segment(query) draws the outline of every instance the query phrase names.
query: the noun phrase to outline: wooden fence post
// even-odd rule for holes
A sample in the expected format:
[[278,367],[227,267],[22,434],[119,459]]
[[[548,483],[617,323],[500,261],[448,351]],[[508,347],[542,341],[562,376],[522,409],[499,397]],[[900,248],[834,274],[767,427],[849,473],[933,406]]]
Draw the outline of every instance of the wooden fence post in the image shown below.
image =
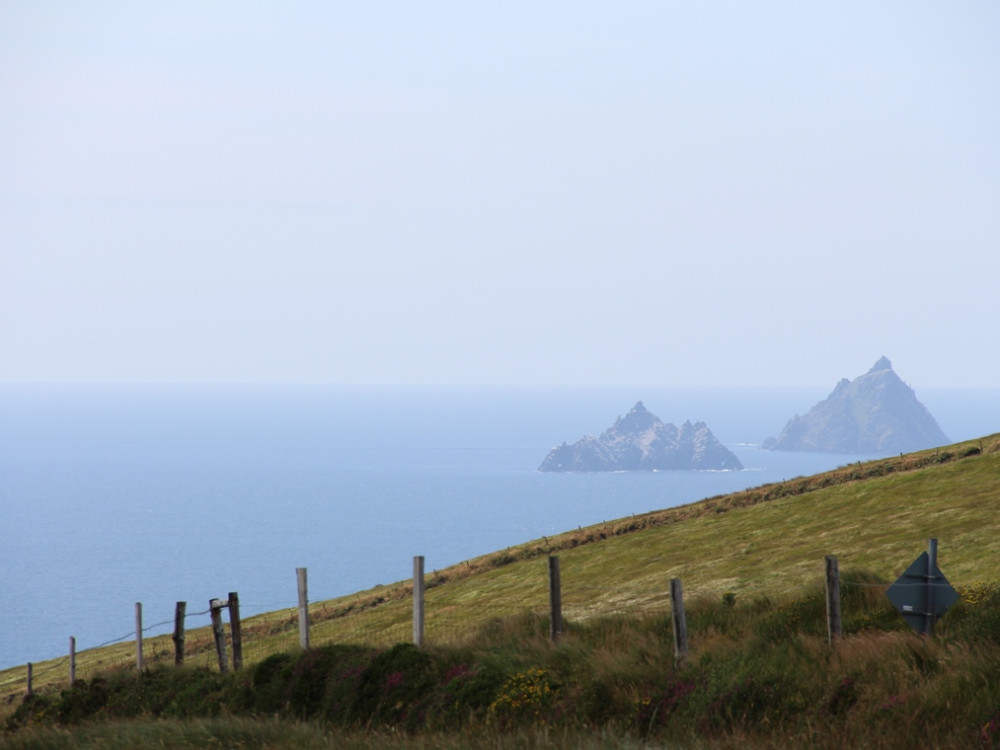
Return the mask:
[[684,609],[681,579],[675,578],[670,580],[670,589],[675,655],[675,662],[679,667],[686,659],[688,652],[686,618]]
[[211,622],[216,646],[219,668],[220,672],[228,672],[228,661],[226,649],[226,639],[222,621],[221,610],[226,604],[218,599],[211,599],[210,604]]
[[928,542],[928,552],[926,572],[926,605],[922,633],[928,636],[933,636],[935,620],[935,593],[934,582],[936,577],[938,546],[938,538],[930,538]]
[[228,603],[233,654],[233,670],[238,671],[242,668],[243,662],[240,615],[239,610],[239,601],[237,592],[230,592]]
[[413,643],[418,646],[422,646],[424,639],[424,556],[414,556],[413,561]]
[[309,649],[310,642],[309,637],[308,597],[307,584],[307,568],[297,568],[298,607],[299,637],[300,647],[303,651]]
[[70,687],[74,686],[76,679],[76,640],[74,636],[70,636],[69,641],[69,671]]
[[136,669],[140,674],[143,670],[143,642],[142,613],[142,606],[141,602],[136,602],[135,607],[136,641]]
[[825,556],[826,602],[828,626],[828,641],[832,646],[835,639],[842,637],[842,627],[840,597],[840,583],[838,559],[834,556]]
[[558,556],[549,556],[548,560],[549,582],[550,616],[550,639],[553,644],[557,644],[561,637],[563,629],[561,601],[561,584],[559,560]]
[[172,638],[175,648],[175,664],[180,665],[184,663],[185,636],[185,624],[186,602],[182,601],[177,601],[175,611],[175,626]]
[[33,666],[31,662],[27,662],[27,696],[31,696],[33,693]]

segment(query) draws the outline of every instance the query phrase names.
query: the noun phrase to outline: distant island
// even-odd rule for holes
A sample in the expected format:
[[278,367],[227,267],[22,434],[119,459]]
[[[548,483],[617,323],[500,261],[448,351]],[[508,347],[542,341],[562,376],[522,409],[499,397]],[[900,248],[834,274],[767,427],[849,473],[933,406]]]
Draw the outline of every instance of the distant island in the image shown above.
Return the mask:
[[928,410],[917,399],[914,391],[896,375],[888,358],[882,356],[868,372],[852,381],[842,379],[827,398],[813,407],[805,416],[797,415],[790,419],[779,437],[765,440],[761,447],[769,450],[867,454],[884,454],[916,451],[946,444],[950,442]]
[[686,422],[680,427],[665,423],[646,409],[640,400],[624,417],[619,416],[614,425],[597,437],[585,436],[572,445],[563,444],[551,450],[539,467],[539,471],[560,472],[654,471],[659,470],[742,470],[743,466],[737,457],[717,440],[704,422],[694,423]]

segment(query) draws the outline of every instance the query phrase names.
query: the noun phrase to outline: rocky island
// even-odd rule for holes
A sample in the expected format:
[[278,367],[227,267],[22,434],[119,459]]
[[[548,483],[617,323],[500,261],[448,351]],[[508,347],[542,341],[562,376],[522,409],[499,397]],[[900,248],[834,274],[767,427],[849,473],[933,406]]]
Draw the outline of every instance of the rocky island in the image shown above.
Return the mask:
[[619,416],[614,425],[597,437],[585,436],[571,446],[565,443],[551,450],[539,467],[539,471],[558,472],[653,471],[660,470],[741,470],[743,466],[735,455],[719,442],[703,421],[693,424],[686,422],[680,427],[665,423],[646,409],[640,400],[624,417]]
[[763,441],[762,448],[772,450],[886,455],[925,449],[946,444],[950,442],[931,414],[917,399],[914,391],[896,375],[889,360],[883,355],[868,372],[852,381],[842,379],[827,398],[813,407],[805,416],[797,415],[788,421],[780,436]]

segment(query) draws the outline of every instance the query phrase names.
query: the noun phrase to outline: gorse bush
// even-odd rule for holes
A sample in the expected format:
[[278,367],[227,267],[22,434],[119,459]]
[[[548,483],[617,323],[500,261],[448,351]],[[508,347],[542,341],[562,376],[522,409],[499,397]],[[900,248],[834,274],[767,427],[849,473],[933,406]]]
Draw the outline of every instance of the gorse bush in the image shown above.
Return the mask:
[[557,687],[550,673],[543,668],[533,668],[512,675],[504,682],[495,699],[490,706],[491,714],[503,727],[526,722],[533,723],[545,723],[550,720],[557,693]]
[[947,618],[941,622],[937,630],[941,637],[948,639],[956,639],[974,642],[987,642],[1000,646],[1000,588],[995,584],[987,582],[978,582],[970,586],[958,588],[960,599],[950,610]]

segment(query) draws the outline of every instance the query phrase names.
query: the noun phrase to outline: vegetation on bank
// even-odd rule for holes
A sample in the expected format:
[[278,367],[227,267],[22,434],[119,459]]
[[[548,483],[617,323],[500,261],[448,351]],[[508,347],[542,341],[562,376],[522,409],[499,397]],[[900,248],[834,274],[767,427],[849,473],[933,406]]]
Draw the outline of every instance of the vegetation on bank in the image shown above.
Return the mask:
[[[101,736],[93,725],[134,726],[137,719],[152,724],[146,731],[176,733],[179,720],[223,720],[219,726],[255,727],[262,735],[271,721],[317,735],[306,746],[322,747],[324,727],[351,737],[364,732],[444,743],[482,734],[524,738],[543,730],[574,744],[616,737],[637,745],[649,739],[672,746],[946,747],[1000,746],[1000,592],[996,585],[982,584],[962,590],[962,599],[938,624],[937,638],[914,635],[884,598],[884,584],[868,573],[845,573],[845,637],[832,647],[827,643],[825,603],[821,588],[790,600],[724,598],[693,600],[687,616],[693,651],[686,663],[674,665],[670,618],[617,616],[573,623],[558,646],[550,645],[545,618],[521,616],[487,624],[470,646],[418,648],[407,643],[384,649],[340,645],[272,655],[241,673],[222,673],[202,668],[155,667],[138,675],[128,670],[110,672],[56,693],[27,698],[7,720],[5,744],[23,748],[61,736]],[[297,744],[248,739],[244,747],[291,747]]]
[[[1000,540],[992,521],[1000,489],[1000,435],[943,449],[870,462],[539,540],[432,574],[426,601],[430,622],[455,624],[425,647],[352,642],[344,624],[390,612],[405,625],[409,615],[405,583],[314,606],[314,642],[336,643],[296,654],[278,636],[294,630],[294,618],[283,612],[245,621],[286,645],[270,649],[245,671],[228,675],[195,665],[183,668],[155,664],[145,672],[93,670],[72,689],[49,688],[24,701],[6,700],[5,747],[101,747],[108,727],[149,735],[126,746],[357,747],[597,747],[610,746],[727,747],[1000,747],[1000,596],[993,581],[1000,581]],[[962,594],[962,601],[940,622],[934,640],[913,634],[884,597],[885,586],[919,553],[930,535],[942,539],[941,568]],[[567,633],[558,646],[549,644],[547,619],[525,603],[544,594],[544,573],[536,559],[556,552],[562,560]],[[825,553],[841,559],[845,638],[829,647],[820,574]],[[685,664],[674,665],[669,613],[664,606],[667,579],[677,576],[684,578],[691,654]],[[283,731],[298,739],[285,744],[268,738]]]

